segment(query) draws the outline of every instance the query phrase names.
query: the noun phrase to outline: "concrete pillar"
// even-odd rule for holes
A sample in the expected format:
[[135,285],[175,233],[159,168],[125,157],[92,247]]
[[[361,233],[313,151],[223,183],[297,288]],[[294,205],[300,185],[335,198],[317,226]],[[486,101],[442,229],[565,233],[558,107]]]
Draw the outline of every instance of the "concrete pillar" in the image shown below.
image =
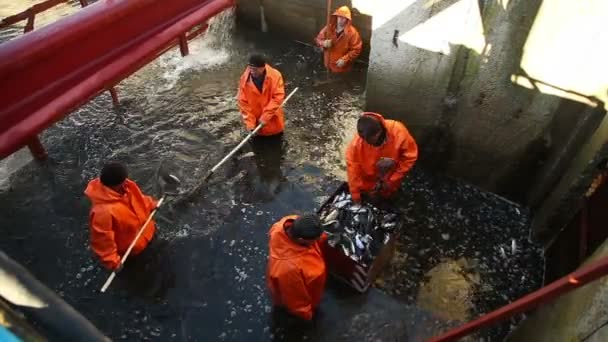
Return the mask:
[[373,9],[373,27],[367,88],[367,108],[401,120],[409,127],[419,143],[423,165],[469,181],[488,190],[532,206],[541,204],[590,134],[597,128],[605,113],[605,101],[608,76],[600,60],[608,45],[602,22],[608,20],[607,2],[600,0],[582,2],[574,0],[518,0],[496,1],[458,0],[430,1],[389,1],[381,8]]

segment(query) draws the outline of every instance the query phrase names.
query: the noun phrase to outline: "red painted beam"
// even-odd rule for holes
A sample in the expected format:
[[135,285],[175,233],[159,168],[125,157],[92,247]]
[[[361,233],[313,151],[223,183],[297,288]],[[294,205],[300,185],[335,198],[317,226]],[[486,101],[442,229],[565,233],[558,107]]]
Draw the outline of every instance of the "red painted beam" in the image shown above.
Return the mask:
[[510,318],[517,314],[526,312],[542,304],[547,303],[558,297],[575,289],[583,286],[608,274],[608,256],[599,260],[584,266],[570,274],[499,309],[494,311],[464,325],[451,330],[437,337],[430,339],[430,342],[440,342],[455,341],[472,333],[482,328],[490,326]]
[[0,114],[0,158],[4,158],[27,144],[29,140],[79,106],[106,89],[111,87],[156,58],[170,46],[176,44],[180,35],[224,10],[234,5],[234,0],[174,0],[170,1],[156,0],[102,0],[86,7],[74,14],[45,27],[0,45]]
[[51,8],[60,4],[69,1],[67,0],[48,0],[34,5],[24,11],[14,15],[5,18],[0,21],[0,29],[13,25],[19,22],[27,19],[30,20],[29,18],[34,16],[39,13],[43,12]]

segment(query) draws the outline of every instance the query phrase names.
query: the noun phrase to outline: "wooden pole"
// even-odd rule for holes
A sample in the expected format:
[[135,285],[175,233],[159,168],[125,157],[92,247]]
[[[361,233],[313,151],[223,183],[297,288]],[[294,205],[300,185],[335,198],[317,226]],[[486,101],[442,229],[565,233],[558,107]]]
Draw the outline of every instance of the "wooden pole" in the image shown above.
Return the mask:
[[[332,10],[332,0],[327,0],[327,5],[326,22],[325,39],[329,39],[330,22],[331,18]],[[329,79],[330,69],[329,64],[330,62],[328,57],[326,62],[326,52],[327,51],[323,50],[323,58],[324,64],[326,64],[326,72],[327,79]],[[328,51],[327,54],[329,54]]]

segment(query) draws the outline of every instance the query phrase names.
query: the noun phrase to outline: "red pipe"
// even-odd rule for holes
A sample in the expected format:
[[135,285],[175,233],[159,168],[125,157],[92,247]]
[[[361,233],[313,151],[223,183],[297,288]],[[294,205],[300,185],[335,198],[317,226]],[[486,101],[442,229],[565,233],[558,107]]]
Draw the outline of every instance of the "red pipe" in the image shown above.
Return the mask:
[[203,33],[208,29],[208,25],[207,23],[203,23],[194,31],[187,34],[187,39],[190,40],[194,39],[195,38]]
[[180,50],[182,57],[183,57],[187,56],[189,53],[188,41],[185,33],[181,35],[180,34],[179,41]]
[[531,310],[539,305],[550,301],[561,295],[583,286],[608,274],[608,257],[605,257],[582,267],[578,270],[542,288],[523,297],[518,300],[468,323],[464,325],[451,330],[437,337],[430,338],[430,342],[436,342],[453,341],[466,336],[480,329],[510,318],[515,315],[521,313]]
[[114,106],[118,106],[119,104],[119,100],[117,92],[115,87],[113,87],[109,89],[109,90],[112,100]]
[[48,155],[46,151],[39,138],[39,137],[35,136],[29,141],[27,145],[31,153],[34,157],[36,159],[42,161],[47,159]]
[[88,6],[76,13],[43,28],[0,45],[0,101],[3,105],[0,109],[0,158],[4,158],[25,145],[29,140],[71,111],[106,89],[113,86],[157,57],[177,42],[179,37],[196,25],[207,20],[235,4],[233,0],[174,0],[170,2],[159,0],[102,0]]

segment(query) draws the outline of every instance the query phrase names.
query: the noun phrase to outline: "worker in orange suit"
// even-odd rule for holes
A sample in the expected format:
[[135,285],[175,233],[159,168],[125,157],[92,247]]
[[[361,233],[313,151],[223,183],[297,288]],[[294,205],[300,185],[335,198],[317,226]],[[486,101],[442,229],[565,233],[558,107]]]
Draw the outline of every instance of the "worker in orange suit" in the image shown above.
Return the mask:
[[324,64],[332,73],[338,73],[350,71],[354,62],[361,52],[362,48],[362,41],[359,33],[356,28],[352,25],[352,18],[350,9],[346,6],[342,6],[336,10],[330,18],[329,24],[320,31],[316,38],[316,44],[324,50]]
[[253,131],[258,125],[262,123],[264,127],[256,133],[261,136],[274,136],[282,133],[284,128],[284,112],[280,107],[285,97],[284,84],[283,77],[279,71],[268,65],[264,56],[257,54],[250,55],[248,66],[240,78],[238,97],[239,108],[247,131]]
[[306,321],[312,320],[314,313],[320,302],[325,286],[327,274],[321,251],[321,244],[324,238],[319,218],[315,215],[308,214],[300,216],[294,215],[285,217],[273,225],[270,230],[269,253],[269,258],[267,270],[267,283],[275,308],[284,309],[291,314]]
[[398,190],[404,177],[417,160],[418,152],[417,144],[405,126],[397,121],[384,119],[382,115],[376,113],[366,112],[357,120],[357,134],[347,148],[346,155],[348,182],[353,201],[360,202],[363,195],[372,199],[383,198],[388,198]]
[[[121,258],[132,242],[152,211],[155,209],[157,201],[151,197],[144,195],[136,183],[129,179],[126,167],[119,163],[112,162],[104,166],[99,177],[89,182],[85,193],[92,203],[92,207],[90,211],[90,238],[91,248],[105,267],[111,270],[117,270],[121,268]],[[154,238],[156,227],[155,220],[151,220],[137,241],[129,257],[135,259],[148,245]]]

